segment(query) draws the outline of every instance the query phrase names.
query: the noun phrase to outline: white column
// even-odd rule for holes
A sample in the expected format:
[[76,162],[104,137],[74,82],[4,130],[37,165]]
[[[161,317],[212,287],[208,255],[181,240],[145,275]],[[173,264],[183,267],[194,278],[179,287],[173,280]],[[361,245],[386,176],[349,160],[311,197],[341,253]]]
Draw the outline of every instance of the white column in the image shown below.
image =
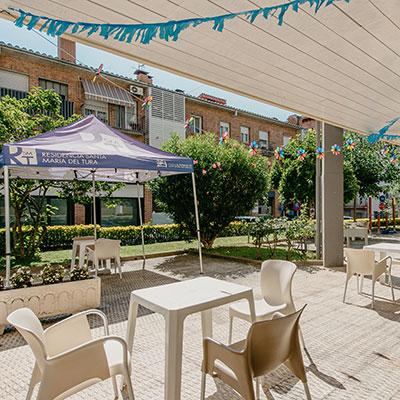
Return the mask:
[[194,203],[195,210],[196,226],[198,245],[199,258],[200,268],[200,273],[203,274],[203,270],[202,255],[201,243],[200,226],[198,209],[197,194],[196,190],[195,175],[193,171],[192,173],[192,183],[193,187]]
[[333,144],[337,144],[342,147],[343,141],[343,129],[328,124],[324,124],[323,129],[323,146],[325,151],[325,155],[322,165],[322,228],[323,250],[323,263],[325,267],[332,267],[343,266],[343,217],[344,201],[343,196],[344,192],[343,181],[343,155],[334,156],[330,151]]
[[[321,178],[321,174],[322,160],[316,158],[316,169],[315,184],[316,188],[315,195],[315,210],[316,230],[315,235],[316,257],[317,259],[321,259],[321,205],[322,201]],[[323,128],[323,123],[317,120],[315,129],[316,133],[316,148],[321,147],[321,136]]]
[[10,215],[9,192],[9,175],[8,166],[4,166],[3,170],[4,172],[4,196],[5,218],[5,225],[6,233],[5,231],[6,238],[5,236],[6,242],[5,252],[6,258],[6,273],[5,286],[8,287],[10,286],[10,275],[11,265],[10,242]]
[[[139,217],[141,232],[141,236],[142,252],[143,262],[142,269],[146,268],[145,267],[146,260],[145,253],[144,238],[143,221],[141,203],[140,194],[139,190],[140,186],[139,183],[136,183],[137,190],[138,208]],[[144,187],[143,189],[143,197],[144,195]]]

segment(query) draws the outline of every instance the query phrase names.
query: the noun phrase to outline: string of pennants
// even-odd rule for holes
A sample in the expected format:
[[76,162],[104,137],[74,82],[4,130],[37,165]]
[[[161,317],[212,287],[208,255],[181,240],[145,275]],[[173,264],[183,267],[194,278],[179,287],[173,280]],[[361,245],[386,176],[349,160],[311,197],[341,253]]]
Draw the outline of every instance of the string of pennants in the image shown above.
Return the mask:
[[181,33],[188,28],[195,28],[204,24],[211,24],[213,30],[220,32],[224,30],[226,22],[240,17],[245,19],[252,25],[259,17],[268,20],[275,17],[279,26],[283,24],[285,16],[289,11],[298,13],[301,6],[309,6],[316,13],[323,7],[328,7],[340,2],[350,3],[351,0],[291,0],[280,4],[237,12],[231,12],[216,16],[189,18],[178,20],[170,20],[165,22],[151,23],[120,24],[110,23],[98,23],[71,21],[33,14],[27,11],[10,7],[9,9],[18,14],[14,22],[17,27],[25,27],[29,30],[36,28],[52,36],[60,36],[64,34],[74,34],[90,36],[96,34],[106,40],[111,38],[120,42],[130,43],[135,42],[143,44],[148,44],[155,39],[166,41],[177,41]]

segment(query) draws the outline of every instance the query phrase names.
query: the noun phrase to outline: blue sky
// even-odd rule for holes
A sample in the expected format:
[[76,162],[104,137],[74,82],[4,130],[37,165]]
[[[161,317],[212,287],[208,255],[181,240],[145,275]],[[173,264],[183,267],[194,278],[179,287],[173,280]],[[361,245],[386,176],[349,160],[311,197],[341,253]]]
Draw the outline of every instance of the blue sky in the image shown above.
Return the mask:
[[[168,73],[158,69],[145,66],[147,71],[154,77],[154,83],[163,87],[171,89],[182,89],[187,93],[191,95],[198,95],[203,92],[219,97],[226,98],[229,105],[240,108],[271,117],[275,117],[281,120],[286,120],[290,112],[271,106],[228,92]],[[44,36],[54,44],[50,43],[34,32],[28,31],[24,28],[17,28],[10,21],[0,20],[1,41],[30,49],[54,56],[58,53],[55,45],[56,39],[46,36]],[[133,78],[133,73],[139,64],[103,51],[86,46],[78,44],[77,49],[77,59],[82,63],[97,68],[100,64],[104,64],[104,70]]]

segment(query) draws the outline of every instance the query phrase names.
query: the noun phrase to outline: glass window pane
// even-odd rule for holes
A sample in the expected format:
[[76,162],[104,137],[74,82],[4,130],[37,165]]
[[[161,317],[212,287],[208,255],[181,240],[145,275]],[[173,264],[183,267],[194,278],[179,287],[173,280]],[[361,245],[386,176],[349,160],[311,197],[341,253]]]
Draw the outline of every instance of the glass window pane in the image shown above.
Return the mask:
[[137,199],[133,198],[119,198],[114,200],[118,202],[115,207],[107,208],[104,199],[101,200],[101,226],[117,226],[138,225],[138,206]]
[[57,209],[54,210],[54,215],[50,215],[50,225],[67,225],[68,223],[68,204],[66,199],[54,198],[48,198],[48,204],[49,204]]

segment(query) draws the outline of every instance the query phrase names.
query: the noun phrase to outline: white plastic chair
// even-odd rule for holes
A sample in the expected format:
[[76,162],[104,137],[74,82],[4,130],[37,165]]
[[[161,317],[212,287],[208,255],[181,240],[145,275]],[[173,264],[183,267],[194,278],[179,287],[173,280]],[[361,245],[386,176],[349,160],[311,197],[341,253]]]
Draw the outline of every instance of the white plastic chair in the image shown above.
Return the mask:
[[[126,385],[129,399],[134,400],[133,390],[130,378],[130,358],[125,340],[117,336],[110,336],[108,330],[108,323],[105,314],[98,310],[88,310],[74,315],[43,330],[41,323],[33,311],[27,308],[21,308],[10,314],[7,319],[19,332],[27,342],[34,354],[36,361],[33,371],[26,400],[31,399],[35,387],[39,382],[40,385],[36,399],[41,400],[63,399],[105,379],[112,378],[115,399],[118,399],[118,389],[115,375],[122,375]],[[90,313],[102,317],[104,325],[105,337],[93,339],[87,317]]]
[[[389,278],[389,283],[391,288],[392,300],[395,301],[391,270],[392,266],[392,259],[389,255],[377,262],[375,260],[375,254],[372,250],[362,249],[352,249],[346,248],[344,251],[347,259],[346,268],[346,280],[343,298],[344,303],[347,291],[348,283],[352,276],[357,275],[357,289],[359,294],[362,294],[363,284],[363,278],[367,275],[372,277],[372,309],[374,308],[375,292],[375,284],[381,275],[387,273]],[[361,289],[359,283],[359,277],[361,277]]]
[[96,277],[99,267],[99,262],[101,261],[111,262],[109,261],[114,260],[115,272],[116,272],[118,266],[119,275],[122,280],[121,262],[120,257],[120,241],[118,240],[107,239],[101,238],[96,241],[93,247],[87,247],[87,253],[88,261],[91,261],[95,270],[95,275]]
[[[205,400],[206,382],[206,374],[216,376],[231,387],[246,400],[260,400],[260,385],[262,377],[275,369],[283,363],[303,382],[306,398],[312,400],[308,385],[299,340],[299,319],[304,308],[294,313],[284,316],[280,313],[274,313],[272,320],[256,322],[252,324],[246,339],[227,346],[210,338],[205,338],[203,344],[203,356],[201,390],[201,400]],[[253,383],[254,378],[256,382],[256,392]]]
[[[292,296],[292,280],[298,266],[288,261],[278,260],[269,260],[262,263],[260,278],[261,291],[263,299],[255,301],[255,305],[256,321],[260,321],[270,319],[275,312],[279,312],[285,315],[296,312]],[[229,343],[232,343],[233,319],[238,318],[252,323],[250,310],[247,302],[239,302],[230,306],[229,311],[230,324],[229,325]]]

